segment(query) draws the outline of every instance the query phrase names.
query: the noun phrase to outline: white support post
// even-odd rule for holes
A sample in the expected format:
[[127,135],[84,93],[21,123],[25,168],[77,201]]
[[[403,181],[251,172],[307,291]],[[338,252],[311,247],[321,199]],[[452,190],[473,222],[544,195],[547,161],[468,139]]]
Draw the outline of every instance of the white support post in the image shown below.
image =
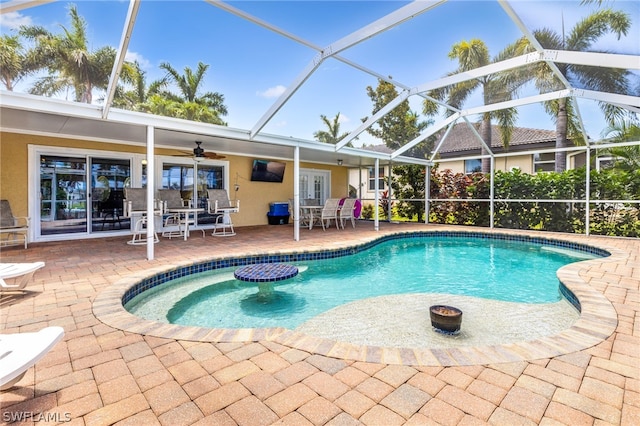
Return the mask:
[[495,182],[495,157],[492,155],[490,159],[490,167],[491,165],[490,174],[490,228],[494,228],[494,206],[495,190],[494,186]]
[[375,169],[374,174],[375,179],[374,188],[375,199],[374,206],[374,230],[379,232],[379,220],[378,216],[379,208],[379,181],[378,177],[379,167],[379,159],[376,157],[374,165]]
[[586,166],[585,199],[585,235],[590,236],[590,170],[591,150],[590,146],[587,146],[586,153]]
[[146,153],[147,161],[147,185],[146,189],[147,207],[147,224],[146,232],[147,260],[154,260],[155,228],[155,209],[154,200],[155,178],[155,164],[154,147],[155,143],[153,126],[147,126],[147,149]]
[[388,200],[387,207],[388,211],[387,212],[387,220],[391,223],[392,215],[391,200],[393,195],[392,190],[392,162],[389,162],[388,167],[387,185],[388,189],[387,194],[387,202]]
[[293,208],[294,220],[294,241],[300,241],[300,210],[299,208],[300,204],[299,195],[300,163],[300,148],[297,144],[294,149],[294,180],[293,184],[294,186],[293,190],[294,198]]
[[430,193],[431,171],[431,166],[427,165],[425,173],[425,224],[429,224],[430,204]]

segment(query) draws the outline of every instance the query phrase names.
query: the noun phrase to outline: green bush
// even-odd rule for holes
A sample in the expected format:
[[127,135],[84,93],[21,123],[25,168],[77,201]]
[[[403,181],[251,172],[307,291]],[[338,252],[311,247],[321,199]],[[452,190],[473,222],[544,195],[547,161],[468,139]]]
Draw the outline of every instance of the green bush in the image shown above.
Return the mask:
[[[584,202],[586,191],[586,168],[558,173],[541,173],[530,175],[517,170],[506,172],[496,171],[494,179],[494,226],[511,229],[525,229],[577,233],[585,233],[586,206]],[[589,219],[590,233],[602,235],[634,237],[640,236],[640,203],[601,202],[597,200],[640,200],[640,170],[628,171],[614,169],[590,172],[590,215]],[[490,222],[490,177],[481,173],[467,175],[446,170],[442,171],[433,170],[431,180],[430,222],[437,223],[488,226]],[[470,199],[470,201],[446,201],[446,199]],[[502,199],[519,201],[498,201]],[[548,200],[538,202],[534,199]]]

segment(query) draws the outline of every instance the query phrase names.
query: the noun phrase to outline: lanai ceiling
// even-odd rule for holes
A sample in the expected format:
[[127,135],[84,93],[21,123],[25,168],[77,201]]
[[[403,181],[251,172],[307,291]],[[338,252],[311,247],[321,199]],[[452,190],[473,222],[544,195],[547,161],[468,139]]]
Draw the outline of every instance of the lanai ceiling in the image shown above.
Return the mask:
[[[206,150],[229,154],[291,159],[295,145],[300,147],[300,160],[332,164],[341,158],[345,165],[372,165],[375,159],[423,164],[430,158],[410,158],[407,151],[432,134],[458,122],[476,122],[481,113],[516,106],[519,118],[515,126],[553,130],[553,119],[545,113],[541,102],[562,97],[575,98],[584,135],[596,144],[606,126],[598,107],[603,102],[640,113],[640,29],[640,7],[638,2],[612,1],[582,5],[578,2],[516,1],[341,1],[228,2],[214,1],[129,1],[96,2],[105,10],[104,17],[83,15],[82,1],[78,3],[78,13],[84,17],[97,46],[112,45],[118,50],[108,89],[93,99],[102,99],[91,105],[27,94],[27,83],[13,92],[1,91],[0,124],[7,131],[82,138],[145,145],[147,125],[155,129],[155,146],[193,148],[193,141],[200,140]],[[205,90],[224,94],[229,113],[224,127],[116,109],[111,103],[124,59],[153,57],[144,64],[150,81],[162,77],[158,62],[167,62],[181,72],[185,66],[195,69],[199,61],[210,65]],[[360,149],[359,145],[381,143],[365,131],[405,98],[422,121],[422,103],[429,91],[457,83],[468,82],[506,70],[516,69],[544,61],[552,67],[558,87],[541,94],[531,82],[507,102],[485,105],[479,92],[468,99],[462,111],[442,103],[442,111],[419,137],[410,141],[398,141],[401,147],[390,154]],[[633,27],[620,40],[608,35],[591,47],[607,54],[543,49],[532,34],[543,26],[560,33],[565,26],[567,33],[582,18],[607,6],[629,13]],[[492,57],[521,36],[528,37],[536,52],[453,75],[459,63],[446,57],[453,44],[476,38],[485,42]],[[558,70],[559,64],[628,69],[631,73],[628,85],[615,93],[597,91],[590,81],[569,81]],[[50,22],[68,26],[66,2],[18,1],[0,2],[3,16],[51,16]],[[326,129],[320,119],[321,114],[331,119],[341,113],[341,131],[350,135],[336,146],[314,142],[312,132]],[[395,85],[398,97],[375,115],[365,87],[376,87],[380,79]],[[453,115],[445,118],[445,108]],[[350,141],[356,148],[346,146]]]

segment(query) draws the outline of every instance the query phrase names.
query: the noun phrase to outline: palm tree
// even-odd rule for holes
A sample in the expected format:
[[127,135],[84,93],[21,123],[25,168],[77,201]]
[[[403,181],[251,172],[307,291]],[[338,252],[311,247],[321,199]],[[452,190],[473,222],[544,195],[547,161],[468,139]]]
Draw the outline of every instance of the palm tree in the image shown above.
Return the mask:
[[[122,81],[128,84],[129,90],[120,85],[117,87],[113,102],[113,106],[136,111],[151,112],[153,103],[151,101],[153,96],[156,95],[166,88],[167,80],[163,79],[157,80],[151,83],[147,87],[146,78],[146,73],[141,68],[138,62],[136,61],[127,66],[126,62],[122,69],[121,76]],[[160,101],[155,100],[154,104]]]
[[[640,145],[634,145],[630,146],[625,146],[608,148],[602,152],[614,156],[614,167],[626,171],[640,170]],[[607,128],[603,133],[603,138],[610,138],[610,142],[627,142],[640,140],[640,126],[637,122],[633,122],[626,120]]]
[[91,103],[93,99],[93,88],[106,89],[115,59],[116,52],[113,47],[106,46],[91,52],[88,47],[90,43],[87,38],[87,26],[85,21],[78,13],[75,5],[69,5],[69,14],[71,21],[71,29],[62,26],[63,33],[58,35],[52,34],[43,27],[37,26],[23,26],[19,32],[24,37],[35,42],[33,53],[38,60],[39,66],[48,70],[50,75],[38,79],[29,92],[36,94],[51,96],[59,93],[67,89],[73,89],[77,102]]
[[320,115],[321,119],[326,126],[328,131],[320,130],[314,133],[313,135],[315,139],[321,142],[331,144],[336,144],[348,135],[348,131],[340,134],[340,123],[339,121],[340,115],[338,112],[331,122],[325,115]]
[[[543,48],[554,50],[587,51],[601,37],[609,33],[615,34],[618,38],[626,34],[631,24],[630,18],[626,13],[609,9],[597,11],[578,22],[566,37],[548,28],[534,30],[533,35]],[[628,93],[628,84],[629,71],[621,69],[594,67],[557,63],[556,66],[569,83],[577,87],[583,87],[593,90],[612,93]],[[575,108],[571,99],[564,98],[544,103],[545,111],[554,118],[556,126],[556,148],[562,149],[568,147],[568,137],[580,142],[580,135]],[[536,66],[532,74],[537,88],[541,93],[557,90],[564,88],[551,69],[546,63],[543,62]],[[622,109],[600,101],[599,106],[605,115],[605,119],[611,124],[622,118]],[[566,170],[566,151],[556,151],[555,170],[559,172]],[[522,40],[525,51],[532,49],[526,40]]]
[[[481,89],[484,105],[510,100],[515,92],[525,82],[506,73],[499,73],[488,75],[432,91],[428,94],[435,99],[442,100],[459,110],[465,102],[477,89]],[[509,46],[494,58],[490,58],[488,48],[482,40],[473,39],[454,44],[449,54],[449,59],[458,59],[458,68],[446,75],[454,75],[468,71],[513,57],[518,50],[515,44]],[[501,130],[503,147],[508,148],[512,132],[517,116],[517,109],[510,108],[496,111],[487,112],[482,115],[480,134],[487,146],[491,147],[491,124],[493,119],[497,120]],[[423,112],[428,115],[433,115],[437,110],[437,105],[426,99],[423,103]],[[482,171],[486,173],[490,172],[490,163],[488,158],[482,158]],[[486,150],[483,146],[482,153],[486,155]],[[446,114],[451,114],[451,110],[447,110]]]
[[29,52],[25,50],[18,35],[13,35],[3,34],[0,38],[0,81],[8,91],[13,91],[15,84],[21,80],[25,76],[34,71],[30,58]]
[[164,108],[168,110],[173,110],[173,116],[190,120],[222,125],[227,125],[220,117],[227,115],[227,108],[224,104],[224,96],[217,92],[207,92],[201,95],[199,93],[205,75],[209,66],[200,62],[195,72],[189,67],[184,67],[184,76],[177,71],[169,63],[163,63],[159,66],[167,72],[165,79],[169,82],[173,82],[177,87],[180,93],[176,94],[168,91],[161,91],[160,95],[164,96],[168,100],[174,103],[174,108],[166,108],[165,102],[162,102]]

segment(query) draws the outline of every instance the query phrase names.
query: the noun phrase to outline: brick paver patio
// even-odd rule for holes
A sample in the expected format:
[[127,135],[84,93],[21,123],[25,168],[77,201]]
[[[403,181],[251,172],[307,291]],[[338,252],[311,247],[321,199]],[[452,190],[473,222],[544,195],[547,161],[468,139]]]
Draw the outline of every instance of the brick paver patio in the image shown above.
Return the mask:
[[588,348],[553,357],[479,365],[447,366],[359,361],[343,356],[332,357],[270,339],[256,341],[204,342],[145,335],[106,325],[94,313],[93,302],[100,293],[128,277],[171,265],[181,265],[220,256],[336,248],[366,241],[386,233],[410,230],[443,230],[474,231],[468,228],[382,223],[379,233],[372,230],[372,222],[359,222],[356,229],[301,229],[301,241],[294,242],[292,225],[239,228],[235,238],[200,237],[196,232],[188,241],[163,239],[155,246],[156,260],[146,261],[146,247],[126,245],[128,237],[31,244],[27,250],[16,247],[1,249],[1,262],[46,261],[24,295],[4,294],[0,297],[0,323],[3,333],[35,331],[51,324],[65,328],[65,338],[12,389],[0,393],[0,422],[21,424],[126,425],[270,425],[356,425],[434,424],[451,425],[496,424],[640,425],[640,240],[555,234],[536,234],[613,249],[623,254],[614,262],[590,262],[590,266],[576,269],[577,276],[610,301],[617,316],[614,332]]

